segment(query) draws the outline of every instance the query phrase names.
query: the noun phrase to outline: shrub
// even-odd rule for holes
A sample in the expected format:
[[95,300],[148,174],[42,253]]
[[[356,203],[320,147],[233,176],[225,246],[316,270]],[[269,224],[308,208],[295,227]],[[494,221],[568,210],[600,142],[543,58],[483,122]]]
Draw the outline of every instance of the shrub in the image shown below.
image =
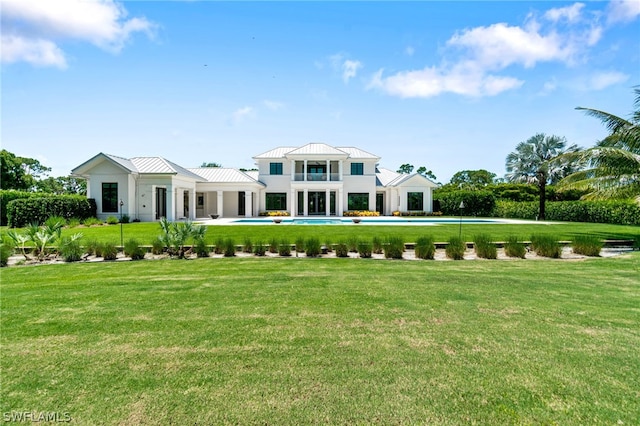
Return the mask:
[[[546,220],[577,222],[606,223],[636,226],[640,225],[640,206],[632,201],[616,200],[591,200],[587,201],[560,201],[547,203],[545,213]],[[515,202],[498,201],[492,215],[498,217],[535,220],[538,214],[538,202],[519,203]]]
[[495,244],[491,240],[490,236],[486,234],[479,234],[473,237],[474,243],[474,250],[476,254],[479,258],[490,259],[497,259],[497,248]]
[[253,253],[257,256],[265,256],[266,252],[266,248],[263,242],[258,242],[254,245],[254,249]]
[[295,246],[295,250],[297,254],[299,253],[303,253],[305,249],[305,242],[303,237],[299,237],[296,239]]
[[102,225],[103,223],[101,220],[95,217],[89,217],[91,218],[84,219],[82,222],[82,224],[89,227],[91,226]]
[[278,248],[279,242],[275,237],[271,239],[269,243],[269,252],[272,253],[276,253],[278,252]]
[[246,253],[252,253],[253,251],[253,245],[250,237],[246,236],[248,237],[245,237],[243,247],[243,252]]
[[224,257],[234,257],[235,255],[236,249],[235,244],[233,240],[229,238],[227,238],[224,242],[224,251],[223,253]]
[[76,218],[72,218],[68,220],[67,221],[67,225],[69,228],[73,228],[78,227],[81,223],[80,219]]
[[290,213],[286,211],[263,211],[259,213],[259,216],[273,217],[276,216],[283,216],[285,217],[290,216]]
[[343,214],[344,217],[375,217],[380,216],[380,213],[376,211],[362,210],[350,210],[348,211],[344,211]]
[[404,250],[404,241],[399,237],[393,236],[388,237],[383,249],[384,251],[384,257],[388,259],[402,259]]
[[278,248],[278,254],[281,256],[286,257],[291,256],[291,245],[288,240],[283,240],[279,243]]
[[48,218],[52,216],[60,216],[66,220],[74,217],[82,220],[87,218],[96,216],[96,207],[95,200],[76,195],[56,195],[42,196],[42,193],[38,197],[20,198],[9,201],[6,208],[7,220],[7,224],[11,227],[23,227],[31,223],[42,224]]
[[445,251],[447,258],[455,260],[464,260],[464,254],[466,250],[466,243],[461,237],[457,236],[453,236],[449,238]]
[[439,200],[442,213],[446,215],[459,215],[461,212],[460,205],[461,201],[464,201],[464,208],[462,214],[466,216],[491,216],[496,205],[496,199],[492,192],[484,190],[460,190],[443,193],[433,197]]
[[151,253],[155,255],[160,255],[164,253],[166,247],[162,239],[158,236],[157,238],[152,241]]
[[520,242],[516,236],[508,236],[504,244],[504,251],[507,256],[512,257],[516,257],[524,259],[525,258],[526,250],[524,243]]
[[372,243],[368,242],[359,242],[357,247],[358,253],[361,258],[371,258],[372,256]]
[[372,240],[372,247],[373,253],[378,254],[382,254],[383,252],[383,245],[382,240],[380,237],[374,236]]
[[436,250],[433,238],[430,236],[421,236],[416,240],[415,247],[415,256],[420,259],[426,259],[433,260],[435,255],[435,250]]
[[307,257],[315,257],[320,256],[321,252],[321,245],[319,239],[315,238],[310,238],[305,241],[305,252]]
[[210,250],[206,243],[205,239],[201,238],[200,239],[196,239],[193,249],[195,252],[197,257],[200,258],[204,258],[209,257],[209,254]]
[[531,240],[531,248],[535,251],[537,255],[545,257],[554,258],[561,258],[561,249],[560,245],[558,241],[554,236],[546,235],[532,235]]
[[339,242],[339,243],[335,245],[335,249],[336,257],[348,257],[349,250],[347,244],[344,242]]
[[124,247],[124,254],[129,257],[133,260],[139,260],[144,259],[145,253],[145,249],[141,248],[138,242],[134,239],[130,239],[125,242]]
[[13,252],[13,247],[9,244],[5,242],[1,242],[0,245],[0,267],[4,267],[7,266],[9,257],[10,257]]
[[122,215],[119,221],[121,223],[125,224],[130,222],[130,216],[126,214]]
[[224,238],[220,237],[217,238],[214,248],[214,254],[223,254],[224,250],[225,241]]
[[90,256],[96,254],[96,249],[99,245],[99,242],[95,239],[91,239],[93,240],[88,240],[85,245],[84,248],[85,253]]
[[102,257],[103,257],[105,261],[109,261],[116,260],[118,251],[115,243],[110,242],[102,245],[101,249]]
[[106,223],[110,225],[114,225],[119,223],[119,219],[115,216],[108,216],[106,220]]
[[104,244],[99,242],[95,245],[94,249],[94,253],[96,257],[103,257],[104,245]]
[[358,239],[357,236],[353,235],[352,235],[348,237],[346,244],[347,244],[348,250],[350,252],[357,252]]
[[576,235],[572,243],[572,249],[574,253],[583,255],[588,256],[593,256],[595,257],[600,256],[600,252],[603,246],[603,243],[601,239],[597,237],[589,235]]

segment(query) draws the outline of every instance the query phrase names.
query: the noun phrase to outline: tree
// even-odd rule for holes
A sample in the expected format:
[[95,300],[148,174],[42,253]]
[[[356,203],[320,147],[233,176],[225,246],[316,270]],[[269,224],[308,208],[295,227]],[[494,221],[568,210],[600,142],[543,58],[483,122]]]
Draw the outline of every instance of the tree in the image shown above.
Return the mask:
[[408,164],[402,164],[397,171],[397,173],[406,174],[411,174],[414,168],[414,166],[410,164],[406,163]]
[[428,178],[434,181],[438,179],[437,178],[434,173],[430,170],[427,170],[427,168],[423,166],[422,166],[417,169],[416,173]]
[[564,153],[577,151],[577,145],[566,147],[567,143],[566,138],[553,135],[549,136],[539,133],[525,141],[518,144],[515,151],[509,154],[506,159],[506,169],[508,173],[505,176],[508,181],[515,182],[535,183],[539,189],[539,211],[538,218],[544,221],[545,217],[546,188],[547,184],[557,182],[562,178],[576,171],[580,165],[558,158]]
[[466,170],[460,171],[454,174],[449,183],[454,186],[460,189],[474,189],[486,186],[496,182],[496,174],[483,169],[478,170]]
[[24,157],[19,157],[4,149],[0,153],[0,189],[13,189],[17,190],[28,191],[33,189],[36,181],[41,175],[51,171],[51,169],[41,164],[38,160]]
[[633,198],[640,203],[640,88],[634,88],[636,97],[634,103],[635,111],[633,111],[629,120],[617,116],[603,111],[581,107],[575,109],[585,111],[587,115],[600,119],[610,133],[606,138],[597,143],[595,147],[566,155],[567,161],[586,161],[587,167],[568,176],[560,182],[560,186],[566,188],[591,190],[583,197],[590,199]]
[[222,167],[222,165],[218,163],[214,162],[203,162],[200,167],[207,168],[218,168]]
[[87,191],[87,185],[86,180],[77,178],[70,176],[64,177],[47,177],[46,179],[42,179],[35,182],[35,187],[36,191],[41,192],[53,193],[63,195],[86,195]]

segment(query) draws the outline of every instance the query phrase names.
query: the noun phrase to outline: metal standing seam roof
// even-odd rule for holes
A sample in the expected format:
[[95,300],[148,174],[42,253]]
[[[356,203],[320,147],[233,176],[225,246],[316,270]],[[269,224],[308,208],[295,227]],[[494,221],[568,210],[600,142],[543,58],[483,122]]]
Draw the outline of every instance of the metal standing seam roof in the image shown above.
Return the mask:
[[356,159],[372,159],[379,160],[380,157],[355,147],[337,147],[336,149],[340,150],[348,154],[349,158]]
[[296,149],[296,147],[279,147],[263,153],[253,157],[255,159],[268,159],[272,158],[275,159],[279,159],[284,158],[287,153]]
[[193,179],[199,180],[200,176],[176,164],[161,157],[133,157],[131,161],[139,173],[150,174],[178,174]]
[[245,173],[237,169],[231,168],[224,168],[216,167],[214,168],[191,168],[187,170],[195,174],[196,174],[207,182],[224,183],[260,183],[247,173]]
[[[105,154],[103,153],[101,154],[105,156],[123,167],[128,170],[132,172],[138,172],[137,168],[130,159],[125,158],[109,154]],[[101,155],[99,154],[98,154],[95,158]]]
[[377,186],[388,186],[392,182],[402,176],[401,174],[396,172],[389,169],[377,167],[376,170]]
[[333,155],[348,156],[348,153],[339,149],[333,147],[324,143],[310,143],[305,145],[287,153],[286,155]]

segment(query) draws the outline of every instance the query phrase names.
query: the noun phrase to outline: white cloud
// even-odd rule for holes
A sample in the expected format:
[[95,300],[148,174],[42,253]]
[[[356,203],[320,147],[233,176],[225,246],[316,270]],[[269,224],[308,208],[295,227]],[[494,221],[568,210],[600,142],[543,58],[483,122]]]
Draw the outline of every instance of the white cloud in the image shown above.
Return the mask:
[[342,65],[342,78],[344,83],[348,83],[349,79],[350,79],[356,76],[358,69],[362,68],[362,63],[359,61],[349,60],[345,60]]
[[274,111],[282,109],[284,106],[284,104],[280,102],[269,100],[264,100],[263,102],[264,106],[270,110]]
[[602,72],[596,73],[590,76],[587,81],[587,86],[586,88],[594,90],[601,90],[613,85],[627,81],[629,78],[629,76],[625,74],[620,72],[613,71],[611,72]]
[[415,48],[411,46],[407,46],[404,50],[404,53],[408,56],[413,56],[415,52]]
[[253,108],[249,106],[245,106],[245,107],[240,108],[233,113],[232,116],[232,121],[234,124],[238,124],[245,120],[246,119],[253,116],[254,112]]
[[39,39],[26,39],[22,37],[14,35],[1,35],[2,62],[10,63],[21,62],[28,62],[37,66],[51,66],[63,69],[67,67],[66,59],[63,52],[51,41]]
[[[128,18],[126,8],[112,0],[97,0],[93,1],[81,0],[2,0],[2,62],[10,62],[24,61],[37,65],[63,66],[64,53],[58,44],[68,40],[75,40],[90,43],[102,49],[115,53],[119,52],[134,33],[143,32],[151,36],[156,26],[144,18],[138,17]],[[50,59],[55,51],[56,60]],[[34,55],[34,50],[41,53]]]
[[581,18],[581,12],[585,5],[584,3],[574,3],[573,5],[565,7],[559,8],[554,8],[549,10],[545,12],[544,17],[549,20],[555,22],[565,20],[571,23],[579,21]]
[[368,88],[377,88],[393,96],[406,97],[430,97],[445,93],[454,93],[469,96],[491,96],[523,86],[524,81],[514,77],[500,74],[512,67],[531,69],[541,63],[556,62],[571,66],[584,60],[589,48],[601,39],[603,30],[596,15],[586,15],[583,11],[585,5],[580,2],[567,7],[551,9],[542,14],[540,19],[536,14],[530,14],[521,26],[517,26],[501,23],[461,30],[453,35],[446,43],[443,50],[443,58],[439,65],[429,65],[419,70],[401,71],[385,77],[382,70],[373,75]]
[[633,21],[640,16],[640,1],[636,0],[618,0],[616,1],[612,1],[608,4],[607,11],[607,22],[610,24],[618,23],[620,22],[624,23]]
[[340,73],[342,80],[346,85],[350,79],[355,77],[359,69],[363,66],[361,62],[356,60],[347,59],[345,53],[338,53],[328,57],[330,63],[332,68],[336,73]]

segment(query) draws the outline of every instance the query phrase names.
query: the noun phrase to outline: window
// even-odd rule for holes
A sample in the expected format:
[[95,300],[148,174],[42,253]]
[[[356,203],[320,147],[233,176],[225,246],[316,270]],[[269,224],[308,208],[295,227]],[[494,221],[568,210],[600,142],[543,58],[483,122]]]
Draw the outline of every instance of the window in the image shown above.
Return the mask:
[[273,175],[283,175],[283,163],[270,163],[270,174]]
[[348,193],[348,210],[369,210],[369,193]]
[[364,167],[363,163],[351,163],[351,175],[363,175],[364,173]]
[[287,209],[286,197],[286,193],[266,193],[266,210],[281,210],[283,211]]
[[422,211],[423,209],[423,192],[408,192],[408,210],[411,211]]
[[118,183],[106,183],[102,182],[102,213],[118,213]]

